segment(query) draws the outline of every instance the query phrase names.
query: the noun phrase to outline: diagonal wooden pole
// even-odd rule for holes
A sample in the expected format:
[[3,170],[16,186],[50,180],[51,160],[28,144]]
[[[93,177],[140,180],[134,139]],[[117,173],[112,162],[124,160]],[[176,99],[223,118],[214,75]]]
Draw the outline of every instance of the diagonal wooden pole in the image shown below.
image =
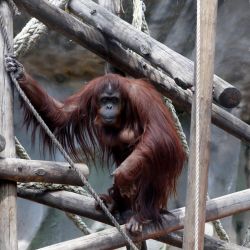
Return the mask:
[[[14,127],[13,122],[13,93],[11,83],[9,78],[5,70],[4,65],[4,55],[7,54],[7,45],[6,45],[2,30],[0,30],[0,99],[0,134],[4,137],[6,141],[6,145],[4,150],[0,153],[0,157],[15,157]],[[17,230],[16,207],[16,183],[8,181],[0,180],[0,250],[17,250]],[[6,1],[0,1],[0,14],[5,24],[6,30],[10,41],[14,40],[13,39],[13,25],[12,14]]]
[[205,213],[208,175],[208,168],[210,159],[211,118],[214,63],[215,38],[216,30],[217,8],[217,0],[197,0],[197,28],[196,51],[195,98],[193,98],[192,111],[190,153],[188,175],[188,184],[186,202],[186,213],[184,229],[184,240],[183,249],[188,250],[202,250],[204,242]]

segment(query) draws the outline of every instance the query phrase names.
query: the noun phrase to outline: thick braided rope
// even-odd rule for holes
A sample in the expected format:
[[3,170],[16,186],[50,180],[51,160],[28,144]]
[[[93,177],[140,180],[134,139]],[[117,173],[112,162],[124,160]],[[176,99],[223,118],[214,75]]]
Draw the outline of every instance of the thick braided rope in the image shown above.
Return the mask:
[[[20,87],[19,84],[15,78],[14,73],[10,72],[10,77],[18,92],[37,120],[46,133],[51,139],[54,144],[68,162],[72,168],[76,171],[86,188],[89,192],[94,198],[97,202],[98,204],[111,221],[127,242],[130,246],[131,248],[136,250],[138,249],[133,242],[129,237],[125,231],[123,231],[121,227],[114,217],[110,212],[98,195],[89,183],[79,168],[76,166],[71,158],[51,131],[45,123],[41,117],[35,109],[23,91]],[[2,15],[0,15],[0,23],[3,35],[7,48],[9,52],[9,54],[12,50],[7,32]]]
[[81,217],[77,215],[70,213],[66,213],[66,215],[67,215],[69,219],[71,219],[74,223],[84,234],[85,235],[87,235],[91,233],[90,229],[88,228],[84,222],[83,222]]
[[[45,25],[35,18],[32,18],[25,26],[21,31],[14,39],[14,47],[15,55],[18,57],[24,56],[27,52],[33,48],[34,46],[41,38],[44,35],[48,32],[48,29],[46,25]],[[60,8],[65,8],[66,4],[67,4],[68,0],[50,0],[50,4],[51,3]]]
[[17,138],[15,136],[15,140],[16,154],[17,154],[19,158],[29,160],[31,160],[30,156],[28,154]]
[[[223,226],[220,220],[214,220],[216,221],[212,221],[212,223],[214,227],[216,232],[220,239],[225,241],[228,242],[230,241],[230,239],[227,233],[223,227]],[[210,198],[208,194],[207,195],[207,200],[210,200]]]
[[142,16],[143,16],[142,0],[133,0],[133,15],[132,24],[136,29],[141,30],[142,26],[142,18],[143,20]]
[[195,104],[195,111],[196,109],[195,118],[195,140],[196,144],[195,149],[195,182],[195,215],[194,236],[195,240],[194,245],[194,250],[198,250],[199,246],[198,244],[199,236],[199,197],[200,175],[199,171],[200,161],[199,153],[200,137],[200,125],[199,118],[200,108],[199,104],[200,94],[200,78],[199,74],[200,70],[200,17],[201,13],[200,9],[201,5],[200,0],[197,0],[197,17],[196,38],[196,68],[195,75],[196,73],[195,90],[196,97]]
[[36,19],[32,18],[26,25],[19,34],[16,35],[14,39],[14,47],[15,55],[18,57],[24,56],[37,42],[42,36],[43,35],[47,33],[48,29],[46,26]]
[[8,0],[8,3],[10,7],[14,14],[15,15],[20,15],[20,13],[18,9],[13,0]]
[[179,119],[176,113],[176,111],[173,105],[171,100],[167,98],[165,98],[165,101],[166,105],[170,111],[173,117],[175,124],[176,129],[180,139],[185,152],[187,159],[189,156],[189,148],[186,137]]

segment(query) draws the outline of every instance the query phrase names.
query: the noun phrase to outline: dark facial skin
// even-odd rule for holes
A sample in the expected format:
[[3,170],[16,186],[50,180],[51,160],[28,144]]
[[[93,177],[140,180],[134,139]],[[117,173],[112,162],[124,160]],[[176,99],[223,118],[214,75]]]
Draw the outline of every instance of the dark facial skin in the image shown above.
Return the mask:
[[113,90],[111,86],[108,86],[100,96],[98,101],[99,103],[99,114],[101,118],[104,125],[111,126],[117,125],[118,121],[119,121],[119,117],[121,110],[121,97],[119,91],[115,90]]

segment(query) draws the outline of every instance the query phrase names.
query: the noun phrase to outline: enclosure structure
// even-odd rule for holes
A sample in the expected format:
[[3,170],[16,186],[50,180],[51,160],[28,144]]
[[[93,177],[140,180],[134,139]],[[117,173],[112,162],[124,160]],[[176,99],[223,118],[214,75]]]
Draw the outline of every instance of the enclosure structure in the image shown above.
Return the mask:
[[[135,77],[148,77],[161,92],[172,100],[174,104],[186,111],[191,111],[192,93],[186,90],[193,85],[193,64],[187,59],[147,35],[137,30],[102,7],[89,0],[70,0],[67,7],[70,11],[82,19],[84,23],[75,18],[70,14],[43,0],[15,0],[16,4],[49,27],[62,33],[66,36],[89,49],[123,71]],[[14,143],[12,111],[10,84],[7,74],[2,67],[1,77],[5,78],[1,82],[1,104],[0,145],[2,150],[0,164],[0,177],[8,181],[1,181],[1,194],[0,213],[9,215],[0,220],[0,249],[17,249],[15,209],[16,187],[15,182],[45,182],[72,185],[82,185],[81,179],[76,172],[63,163],[14,159]],[[104,222],[111,223],[101,212],[94,210],[94,199],[63,191],[40,193],[26,189],[20,188],[16,191],[18,196],[80,215]],[[206,207],[206,213],[201,224],[204,228],[204,220],[210,221],[250,209],[250,190],[246,190],[208,201]],[[116,229],[112,228],[73,240],[44,248],[45,249],[75,249],[81,247],[81,249],[110,249],[122,246],[127,243]],[[165,216],[163,228],[157,230],[152,223],[147,225],[139,238],[131,238],[136,242],[151,238],[179,246],[183,243],[180,235],[165,234],[184,228],[184,208],[171,211],[175,216]],[[229,133],[249,144],[250,138],[250,126],[240,120],[217,105],[212,104],[212,122]],[[240,95],[239,91],[215,75],[213,98],[223,106],[232,107],[239,103]],[[206,237],[205,246],[220,246],[226,249],[242,249],[244,248],[229,243]],[[212,59],[204,55],[204,62],[210,62],[210,69],[207,75],[207,88],[204,92],[206,97],[211,99],[212,93],[211,79],[212,75]],[[4,18],[5,25],[11,25],[11,12],[6,2],[2,0],[0,13]],[[210,21],[215,25],[215,21],[208,10],[215,14],[216,4],[206,3],[209,5],[201,7],[207,10],[205,17],[210,16]],[[5,40],[1,32],[2,57],[6,52]],[[206,48],[210,46],[213,52],[213,40],[203,40]],[[113,6],[111,1],[104,1],[104,7]],[[86,177],[88,173],[87,167],[83,164],[82,169]],[[211,39],[214,34],[214,25],[210,29]],[[205,118],[209,121],[210,117],[208,112],[204,112]],[[206,172],[203,176],[204,181],[207,177]],[[7,32],[11,35],[11,26]],[[204,200],[205,188],[202,195]],[[123,48],[130,48],[130,52]],[[205,22],[203,29],[206,31]],[[203,237],[203,231],[199,237]]]

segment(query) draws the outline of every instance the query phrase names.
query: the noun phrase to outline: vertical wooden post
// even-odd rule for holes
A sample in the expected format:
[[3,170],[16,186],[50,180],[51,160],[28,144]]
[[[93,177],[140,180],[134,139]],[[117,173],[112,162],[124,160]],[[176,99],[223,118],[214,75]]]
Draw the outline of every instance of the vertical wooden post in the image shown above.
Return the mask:
[[[5,149],[0,153],[0,157],[15,157],[15,144],[14,139],[13,116],[13,93],[11,83],[9,78],[5,70],[4,65],[4,55],[7,54],[7,50],[5,42],[3,37],[3,33],[0,31],[0,134],[4,136],[6,143]],[[16,183],[7,181],[0,180],[0,250],[17,250],[17,231],[16,208]],[[13,25],[12,14],[6,1],[0,0],[0,14],[5,22],[6,27],[9,38],[11,42],[13,39]]]
[[[211,111],[214,67],[214,57],[217,10],[217,0],[197,0],[200,5],[200,14],[197,20],[197,33],[199,33],[196,46],[196,86],[199,86],[199,96],[197,96],[197,87],[195,93],[195,98],[193,98],[192,109],[191,134],[191,140],[188,176],[188,183],[186,203],[186,211],[184,233],[184,240],[183,249],[188,250],[202,250],[204,241],[205,213],[208,175],[208,170],[210,154],[211,115]],[[199,162],[198,166],[199,170],[199,178],[196,177],[195,164],[197,164],[197,154],[199,154]],[[194,192],[198,181],[199,193]],[[196,102],[199,106],[199,110],[196,110]],[[199,127],[198,132],[196,122],[199,123]],[[195,232],[198,232],[197,237],[195,237]],[[199,137],[199,142],[195,139]],[[198,203],[198,207],[194,206]]]

